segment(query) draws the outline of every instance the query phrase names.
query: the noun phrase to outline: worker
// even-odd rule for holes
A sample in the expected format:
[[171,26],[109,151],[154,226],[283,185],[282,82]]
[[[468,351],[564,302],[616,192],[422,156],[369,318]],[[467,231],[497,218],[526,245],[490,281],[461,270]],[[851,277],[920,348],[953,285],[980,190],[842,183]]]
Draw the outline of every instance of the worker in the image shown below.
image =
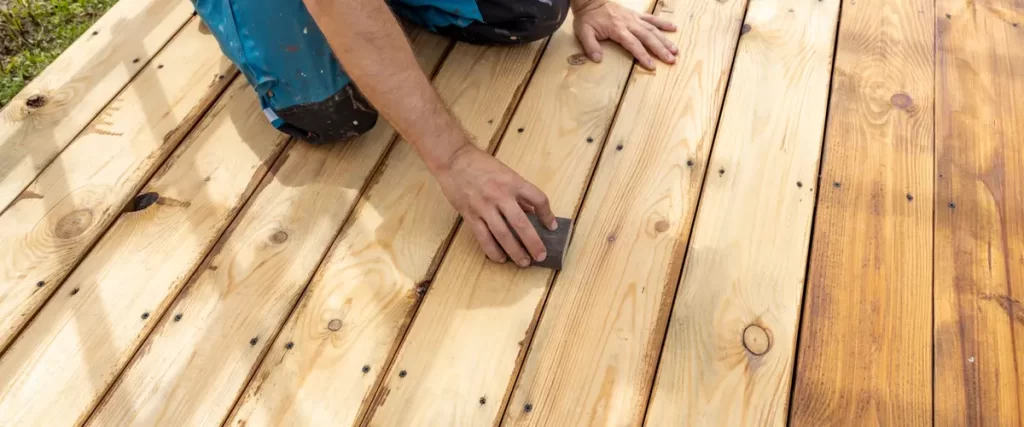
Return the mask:
[[649,14],[636,12],[607,0],[192,0],[198,14],[212,32],[226,56],[234,62],[256,91],[265,115],[277,130],[314,144],[349,140],[373,128],[379,112],[416,151],[439,184],[444,194],[474,234],[484,253],[493,261],[506,262],[506,255],[522,268],[547,257],[543,243],[525,215],[529,211],[551,230],[558,227],[545,194],[512,170],[471,143],[469,136],[438,96],[413,55],[411,46],[396,17],[462,42],[495,45],[517,45],[546,38],[559,28],[572,8],[574,15],[574,31],[589,59],[601,63],[603,51],[599,41],[609,39],[627,49],[645,68],[654,69],[654,58],[673,64],[678,50],[661,31],[675,31],[674,24]]

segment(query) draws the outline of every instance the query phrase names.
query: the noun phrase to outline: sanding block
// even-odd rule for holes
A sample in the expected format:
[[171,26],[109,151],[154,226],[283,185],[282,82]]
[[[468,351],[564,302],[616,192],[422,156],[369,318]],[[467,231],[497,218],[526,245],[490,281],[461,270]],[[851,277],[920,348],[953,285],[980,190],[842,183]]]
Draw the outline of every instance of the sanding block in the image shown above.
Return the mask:
[[[561,270],[563,263],[563,259],[566,253],[570,238],[573,225],[572,219],[556,217],[558,226],[556,230],[552,231],[540,223],[539,219],[533,213],[527,213],[527,217],[545,246],[547,254],[545,260],[540,262],[532,261],[531,265],[556,270]],[[515,232],[514,228],[509,227],[513,234],[519,239]]]

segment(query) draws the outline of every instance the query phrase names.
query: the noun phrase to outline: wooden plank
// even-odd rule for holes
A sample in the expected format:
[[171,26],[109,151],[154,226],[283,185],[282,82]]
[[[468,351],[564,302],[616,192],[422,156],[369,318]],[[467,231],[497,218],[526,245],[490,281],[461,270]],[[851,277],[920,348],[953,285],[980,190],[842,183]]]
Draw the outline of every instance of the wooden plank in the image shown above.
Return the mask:
[[[461,225],[402,344],[364,421],[375,426],[442,425],[496,425],[525,351],[528,332],[540,310],[554,271],[543,268],[520,269],[512,264],[495,264],[484,257],[470,229]],[[495,156],[548,194],[555,216],[574,218],[631,70],[632,57],[609,44],[602,64],[576,60],[583,54],[573,33],[571,18],[552,37]],[[623,5],[640,10],[650,10],[650,0],[629,0]],[[572,263],[571,247],[567,262]]]
[[[228,414],[250,376],[292,310],[295,303],[338,233],[371,175],[397,134],[383,119],[371,132],[352,142],[324,145],[298,144],[291,146],[231,230],[172,307],[121,377],[88,423],[101,426],[175,426],[220,425]],[[422,65],[429,74],[438,66],[450,41],[422,30],[412,41]]]
[[0,418],[14,425],[64,425],[81,423],[131,358],[164,311],[255,188],[288,139],[269,125],[250,86],[239,76],[196,129],[143,190],[154,197],[138,197],[135,203],[141,210],[121,216],[0,360]]
[[200,21],[196,17],[103,112],[22,194],[15,204],[0,215],[0,345],[3,350],[60,285],[73,268],[117,217],[126,204],[181,141],[225,88],[236,72],[234,66],[221,54],[215,39],[200,32]]
[[[288,423],[315,425],[352,425],[359,420],[418,303],[417,288],[430,278],[459,218],[410,144],[397,143],[317,273],[294,314],[289,319],[239,403],[227,426],[278,425]],[[434,80],[436,89],[481,148],[493,151],[544,44],[540,42],[520,47],[487,47],[457,44]]]
[[[788,406],[802,294],[816,195],[816,180],[824,130],[840,1],[836,0],[809,2],[800,0],[754,1],[749,4],[721,117],[696,218],[653,389],[647,420],[652,425],[785,425]],[[659,340],[645,337],[654,344],[646,350],[657,352]],[[641,318],[641,325],[654,319]]]
[[1024,426],[1024,305],[1024,190],[1024,83],[1024,53],[1024,3],[1019,1],[993,0],[966,3],[941,0],[936,4],[936,139],[935,262],[934,400],[936,424],[947,426]]
[[104,107],[188,21],[193,11],[191,4],[183,0],[131,0],[117,3],[0,111],[0,211],[7,207]]
[[679,33],[669,35],[679,46],[678,63],[651,74],[636,67],[580,216],[566,266],[555,282],[504,417],[504,425],[625,425],[641,423],[679,270],[718,117],[746,3],[739,0],[696,2],[672,0],[659,3],[658,13],[678,25]]
[[817,209],[803,315],[791,415],[791,424],[816,426],[849,423],[908,426],[932,423],[931,330],[933,155],[933,3],[928,0],[859,0],[843,3]]

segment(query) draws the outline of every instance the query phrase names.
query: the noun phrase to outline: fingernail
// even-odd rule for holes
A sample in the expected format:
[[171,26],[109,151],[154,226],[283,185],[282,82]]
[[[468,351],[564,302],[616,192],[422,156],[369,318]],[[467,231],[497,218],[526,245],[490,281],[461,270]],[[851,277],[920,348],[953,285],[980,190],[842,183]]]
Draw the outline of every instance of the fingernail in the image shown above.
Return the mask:
[[671,54],[668,55],[668,60],[671,61],[675,61],[675,56]]
[[530,264],[530,262],[528,258],[521,258],[517,263],[519,266],[524,268],[529,266]]
[[599,52],[596,52],[592,53],[591,57],[594,62],[600,62],[602,58],[602,54]]
[[537,262],[541,262],[545,260],[547,255],[546,252],[541,252],[537,258],[536,259]]
[[551,225],[550,223],[549,229],[552,231],[557,230],[558,226],[558,224],[557,220],[552,220]]
[[654,69],[654,64],[653,60],[646,60],[645,63],[646,67],[650,69]]

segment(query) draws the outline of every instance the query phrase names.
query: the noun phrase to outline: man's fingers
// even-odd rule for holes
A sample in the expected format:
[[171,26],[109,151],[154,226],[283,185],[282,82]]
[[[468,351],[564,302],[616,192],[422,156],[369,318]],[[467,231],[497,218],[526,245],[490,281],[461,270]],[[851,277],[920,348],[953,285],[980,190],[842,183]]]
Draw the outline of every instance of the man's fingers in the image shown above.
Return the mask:
[[593,28],[588,25],[583,25],[580,29],[578,37],[588,57],[595,62],[601,62],[602,58],[602,49],[596,37],[596,34]]
[[527,183],[521,187],[519,194],[521,199],[525,200],[528,204],[532,206],[535,214],[543,225],[544,223],[550,230],[555,230],[557,226],[556,218],[551,209],[548,198],[542,191],[532,184]]
[[661,31],[653,25],[645,21],[641,21],[644,26],[651,32],[667,47],[670,52],[674,55],[678,54],[678,49],[676,45]]
[[477,218],[471,221],[467,220],[481,248],[487,257],[493,261],[501,263],[506,261],[507,257],[494,239],[486,223],[481,219]]
[[511,201],[501,206],[501,212],[513,229],[532,258],[538,262],[546,259],[546,249],[544,244],[519,204],[513,201]]
[[515,263],[521,267],[526,267],[530,265],[530,257],[522,247],[519,242],[511,232],[508,227],[503,216],[496,210],[484,218],[491,233],[504,250],[504,252],[510,256]]
[[659,29],[665,31],[672,32],[676,31],[678,27],[673,23],[663,18],[649,14],[640,14],[641,19],[653,25]]
[[642,66],[650,70],[654,70],[655,68],[654,61],[642,43],[632,32],[627,29],[623,29],[622,31],[616,32],[612,38],[621,45],[635,57]]
[[655,35],[655,33],[639,25],[637,25],[630,28],[634,35],[641,41],[648,51],[652,52],[663,62],[671,64],[675,62],[675,57],[669,50],[665,43]]

